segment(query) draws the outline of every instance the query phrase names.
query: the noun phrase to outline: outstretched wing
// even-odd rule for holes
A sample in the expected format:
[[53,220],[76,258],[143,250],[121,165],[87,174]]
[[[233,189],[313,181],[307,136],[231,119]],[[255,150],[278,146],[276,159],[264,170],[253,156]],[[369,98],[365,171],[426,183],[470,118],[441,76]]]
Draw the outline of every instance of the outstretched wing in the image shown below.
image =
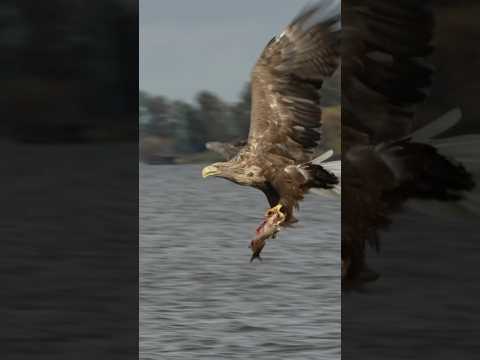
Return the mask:
[[270,41],[257,61],[251,76],[252,96],[252,109],[250,129],[248,139],[248,148],[254,152],[258,149],[280,155],[296,161],[303,161],[306,154],[316,147],[320,139],[321,115],[320,100],[318,91],[324,80],[332,75],[339,64],[340,8],[340,0],[330,0],[304,9],[281,34]]
[[342,5],[342,17],[343,27],[341,51],[342,59],[342,127],[366,134],[373,143],[399,139],[410,134],[422,124],[416,123],[414,116],[417,105],[425,100],[431,81],[431,68],[421,60],[430,54],[432,50],[431,44],[433,33],[433,16],[430,1],[403,0],[399,1],[369,0],[343,0]]

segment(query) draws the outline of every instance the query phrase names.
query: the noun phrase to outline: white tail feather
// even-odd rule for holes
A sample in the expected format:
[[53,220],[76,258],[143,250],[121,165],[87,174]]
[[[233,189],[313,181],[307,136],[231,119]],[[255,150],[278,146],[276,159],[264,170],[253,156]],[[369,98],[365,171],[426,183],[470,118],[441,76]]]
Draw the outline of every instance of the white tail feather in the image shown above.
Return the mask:
[[[447,202],[431,201],[415,199],[409,201],[407,206],[416,210],[436,217],[447,218],[451,219],[452,217],[467,218],[475,217],[477,220],[480,215],[480,134],[466,135],[440,139],[431,139],[431,137],[439,134],[448,129],[444,126],[440,126],[441,121],[445,126],[448,123],[451,127],[457,123],[461,115],[460,111],[457,109],[451,111],[434,122],[440,124],[437,126],[430,127],[428,131],[421,131],[429,126],[416,133],[421,135],[425,142],[437,148],[440,153],[445,156],[464,165],[468,172],[473,175],[476,186],[472,191],[464,194],[465,198],[458,202]],[[418,138],[413,138],[418,141]]]
[[315,188],[310,190],[315,194],[332,198],[333,197],[338,198],[341,194],[341,161],[339,160],[328,162],[322,162],[329,158],[333,155],[333,151],[329,150],[312,161],[313,164],[320,165],[326,170],[333,174],[339,179],[339,183],[331,189],[321,189]]
[[334,152],[332,151],[334,150],[329,150],[325,152],[311,161],[311,163],[316,165],[320,165],[325,161],[332,157]]
[[448,112],[434,121],[416,131],[412,135],[412,140],[416,142],[425,142],[434,137],[441,134],[447,130],[451,128],[459,122],[462,116],[461,110],[457,108]]
[[341,179],[341,161],[339,160],[335,160],[337,161],[326,162],[321,164],[322,167],[326,170],[334,174],[337,178]]

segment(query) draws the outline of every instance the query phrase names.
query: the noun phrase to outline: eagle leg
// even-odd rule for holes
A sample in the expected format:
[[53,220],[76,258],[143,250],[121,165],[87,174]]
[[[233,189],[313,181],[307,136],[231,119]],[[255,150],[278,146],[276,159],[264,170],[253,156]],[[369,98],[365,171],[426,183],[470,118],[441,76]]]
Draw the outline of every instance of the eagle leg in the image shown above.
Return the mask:
[[252,251],[251,262],[257,258],[262,261],[260,254],[264,246],[265,246],[266,240],[275,238],[280,230],[279,225],[284,222],[286,217],[281,210],[283,205],[279,204],[266,211],[265,218],[258,228],[256,230],[256,238],[252,240],[249,247]]
[[286,217],[284,213],[281,211],[283,207],[283,205],[281,204],[277,204],[277,205],[267,210],[265,214],[265,218],[268,219],[272,218],[272,217],[276,216],[275,223],[275,225],[279,225],[284,222]]

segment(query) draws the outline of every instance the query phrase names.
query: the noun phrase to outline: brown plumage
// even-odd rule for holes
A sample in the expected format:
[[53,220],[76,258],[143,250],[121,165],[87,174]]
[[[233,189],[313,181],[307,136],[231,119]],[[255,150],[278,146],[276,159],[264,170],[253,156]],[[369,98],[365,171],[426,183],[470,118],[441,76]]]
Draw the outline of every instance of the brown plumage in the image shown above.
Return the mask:
[[462,165],[446,158],[425,139],[417,136],[417,132],[426,122],[415,117],[416,107],[425,100],[431,81],[432,69],[425,62],[432,49],[431,44],[434,24],[430,1],[400,0],[387,2],[379,0],[343,0],[342,5],[343,30],[342,37],[342,203],[342,282],[344,286],[352,286],[377,277],[365,264],[365,247],[368,242],[379,250],[378,229],[389,224],[391,213],[400,208],[407,199],[417,197],[426,199],[459,200],[464,192],[472,189],[474,185],[472,177]]
[[[321,127],[321,141],[316,148],[312,149],[312,151],[304,154],[305,159],[305,163],[324,153],[329,150],[333,150],[335,152],[331,159],[338,159],[341,152],[341,112],[338,103],[340,96],[338,96],[337,106],[322,107],[320,118],[318,120],[319,127]],[[221,156],[225,160],[229,160],[236,156],[239,152],[246,144],[247,140],[246,139],[241,141],[229,142],[210,141],[205,144],[205,147],[209,150],[214,152]]]
[[312,187],[331,188],[338,184],[339,180],[334,174],[324,169],[317,163],[305,163],[321,140],[321,112],[319,90],[325,78],[331,77],[339,64],[340,2],[336,0],[330,0],[305,8],[280,35],[273,38],[264,49],[251,74],[252,100],[251,122],[247,143],[233,158],[228,161],[211,165],[203,169],[203,176],[212,175],[225,178],[238,184],[254,187],[264,192],[271,207],[281,204],[281,211],[286,215],[282,227],[295,222],[293,212],[307,191]]

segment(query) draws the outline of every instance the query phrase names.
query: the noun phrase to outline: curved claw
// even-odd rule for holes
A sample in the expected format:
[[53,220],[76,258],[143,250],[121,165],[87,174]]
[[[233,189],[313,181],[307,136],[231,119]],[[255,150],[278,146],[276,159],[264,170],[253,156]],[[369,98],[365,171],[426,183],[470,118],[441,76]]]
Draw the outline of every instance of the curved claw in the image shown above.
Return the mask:
[[281,204],[277,204],[277,205],[267,210],[265,214],[266,217],[269,217],[275,214],[284,214],[281,212],[283,205]]

